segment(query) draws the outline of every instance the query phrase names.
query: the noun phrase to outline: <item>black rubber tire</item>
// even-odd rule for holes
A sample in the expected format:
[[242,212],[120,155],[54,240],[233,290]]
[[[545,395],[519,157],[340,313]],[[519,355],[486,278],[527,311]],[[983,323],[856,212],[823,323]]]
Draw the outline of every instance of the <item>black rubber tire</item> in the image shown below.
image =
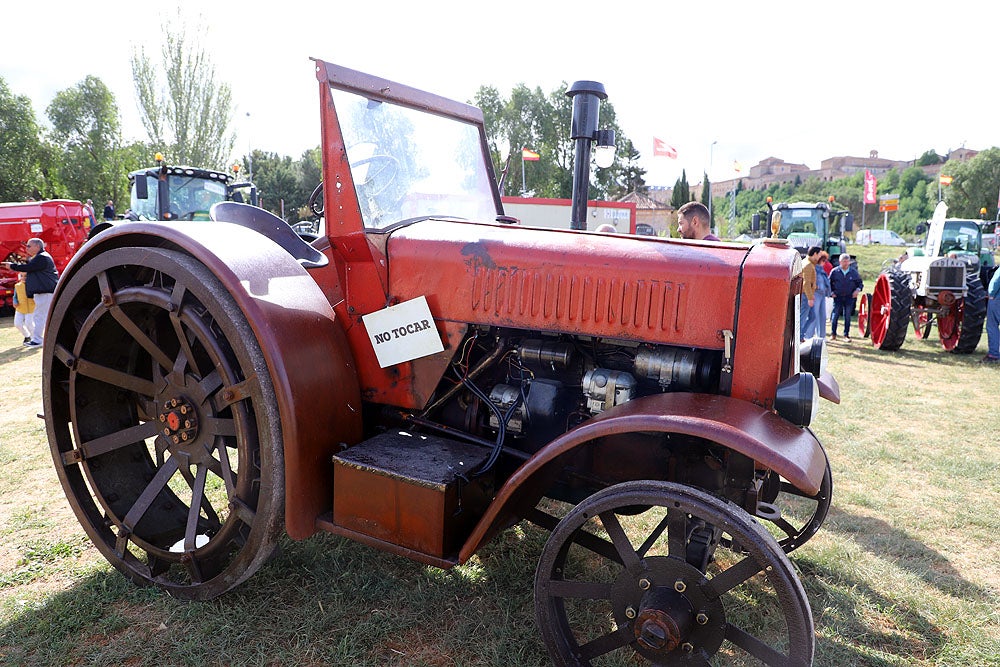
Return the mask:
[[882,306],[880,299],[885,293],[880,293],[877,285],[871,306],[870,328],[873,345],[877,348],[884,351],[896,351],[903,345],[911,319],[912,298],[910,291],[909,275],[901,271],[889,271],[879,275],[880,279],[884,276],[888,283],[889,297],[888,301],[889,311],[884,335],[878,340],[873,321]]
[[962,305],[962,317],[958,342],[951,352],[957,354],[969,354],[975,351],[980,341],[986,317],[988,303],[987,294],[977,274],[967,274],[967,294]]

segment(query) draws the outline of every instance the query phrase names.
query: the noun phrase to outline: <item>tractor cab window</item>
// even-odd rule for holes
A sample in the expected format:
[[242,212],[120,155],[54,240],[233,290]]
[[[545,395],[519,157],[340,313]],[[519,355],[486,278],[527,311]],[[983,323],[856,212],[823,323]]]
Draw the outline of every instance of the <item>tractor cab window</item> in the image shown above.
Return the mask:
[[135,179],[145,179],[147,186],[147,198],[143,199],[138,198],[135,182],[131,183],[131,204],[130,209],[133,215],[139,220],[156,220],[159,218],[158,211],[158,204],[157,179],[153,176],[149,176],[139,173]]
[[946,222],[942,233],[941,248],[941,255],[953,251],[966,252],[978,254],[980,250],[980,231],[974,223],[962,222]]
[[387,102],[368,99],[355,93],[331,89],[365,227],[370,230],[384,230],[404,222],[427,217],[450,217],[493,222],[497,212],[478,127],[471,123]]
[[817,209],[788,209],[782,211],[782,224],[781,237],[793,233],[821,234],[822,228],[822,212]]
[[169,204],[170,219],[189,220],[209,220],[209,212],[213,204],[227,200],[225,183],[196,176],[180,175],[168,175],[169,189],[170,193]]

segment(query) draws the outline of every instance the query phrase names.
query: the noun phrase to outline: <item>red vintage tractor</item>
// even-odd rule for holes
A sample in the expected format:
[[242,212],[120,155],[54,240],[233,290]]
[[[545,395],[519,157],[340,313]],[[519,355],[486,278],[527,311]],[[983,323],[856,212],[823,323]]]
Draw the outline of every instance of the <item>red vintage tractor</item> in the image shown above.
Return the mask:
[[[800,347],[796,317],[801,286],[799,254],[782,240],[751,246],[522,227],[503,214],[479,109],[318,60],[324,184],[315,201],[325,216],[325,234],[310,244],[265,210],[233,203],[217,204],[207,222],[125,222],[94,238],[68,268],[55,294],[44,364],[45,419],[56,468],[73,510],[100,552],[128,578],[184,598],[211,599],[243,582],[268,559],[282,533],[300,540],[322,530],[443,569],[467,562],[490,539],[523,519],[551,532],[534,576],[537,624],[552,660],[559,665],[598,664],[613,656],[661,665],[707,664],[717,656],[785,665],[810,665],[815,645],[810,603],[787,555],[815,534],[830,508],[832,484],[827,456],[809,427],[821,396],[839,402],[820,339]],[[603,86],[577,81],[572,92],[578,180],[574,182],[574,221],[586,214],[586,180]]]
[[[24,263],[28,258],[25,242],[31,238],[40,238],[46,243],[46,250],[53,258],[57,269],[60,273],[87,239],[87,233],[83,223],[82,202],[71,200],[44,200],[26,202],[0,203],[0,262]],[[16,272],[0,268],[0,311],[13,307],[13,285],[18,281]]]

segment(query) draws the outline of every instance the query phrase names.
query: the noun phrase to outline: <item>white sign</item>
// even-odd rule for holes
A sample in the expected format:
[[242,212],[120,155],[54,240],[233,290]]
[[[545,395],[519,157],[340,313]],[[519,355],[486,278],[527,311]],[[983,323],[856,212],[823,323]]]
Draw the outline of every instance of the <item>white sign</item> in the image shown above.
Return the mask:
[[365,315],[362,318],[380,366],[382,368],[441,352],[444,348],[425,297],[421,296],[382,310]]

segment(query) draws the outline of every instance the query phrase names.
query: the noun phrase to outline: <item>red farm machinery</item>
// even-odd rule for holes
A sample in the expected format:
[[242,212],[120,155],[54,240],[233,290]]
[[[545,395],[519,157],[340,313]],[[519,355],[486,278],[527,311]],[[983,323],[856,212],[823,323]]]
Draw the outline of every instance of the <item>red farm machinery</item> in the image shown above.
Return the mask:
[[[827,455],[810,427],[821,397],[840,401],[821,339],[799,345],[800,256],[783,238],[749,246],[526,227],[505,217],[478,108],[317,60],[324,180],[314,202],[325,218],[324,232],[310,244],[262,209],[230,202],[214,205],[211,221],[124,222],[94,237],[66,270],[55,296],[44,354],[45,419],[56,468],[74,512],[101,553],[128,578],[184,598],[208,599],[230,591],[265,563],[282,534],[301,540],[323,530],[442,569],[465,563],[492,538],[522,520],[550,532],[534,574],[536,622],[552,661],[561,665],[603,664],[611,656],[657,665],[708,664],[725,656],[774,665],[810,665],[815,635],[809,602],[788,555],[819,530],[831,502],[832,483]],[[576,164],[574,220],[585,222],[587,178],[603,86],[585,80],[572,86]]]

